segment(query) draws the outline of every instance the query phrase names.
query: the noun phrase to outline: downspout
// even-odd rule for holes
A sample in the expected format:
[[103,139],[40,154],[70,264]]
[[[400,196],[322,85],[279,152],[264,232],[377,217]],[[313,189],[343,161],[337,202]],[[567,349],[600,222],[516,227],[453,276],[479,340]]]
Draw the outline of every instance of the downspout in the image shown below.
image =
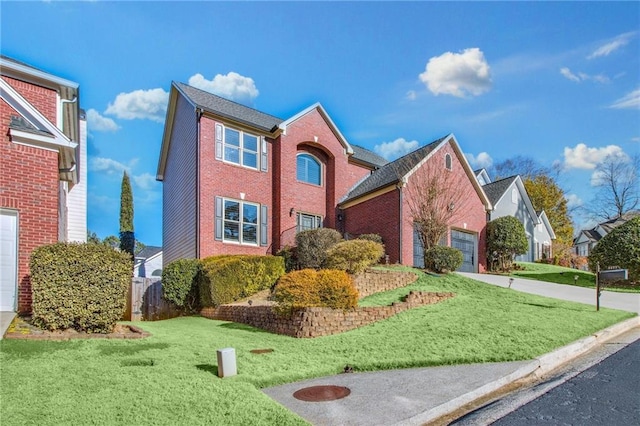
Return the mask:
[[200,259],[200,203],[200,167],[201,169],[200,160],[200,156],[201,123],[202,110],[196,106],[195,110],[197,126],[196,139],[196,174],[195,178],[196,192],[196,210],[195,225],[196,239],[195,243],[196,259]]

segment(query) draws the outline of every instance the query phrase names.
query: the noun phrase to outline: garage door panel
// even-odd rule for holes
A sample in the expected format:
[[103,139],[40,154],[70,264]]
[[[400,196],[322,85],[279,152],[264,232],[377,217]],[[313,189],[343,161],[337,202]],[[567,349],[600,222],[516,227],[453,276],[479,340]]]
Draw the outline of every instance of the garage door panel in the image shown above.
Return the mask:
[[463,263],[457,271],[468,272],[476,272],[477,243],[477,239],[475,234],[455,230],[451,230],[451,246],[461,251],[463,255]]

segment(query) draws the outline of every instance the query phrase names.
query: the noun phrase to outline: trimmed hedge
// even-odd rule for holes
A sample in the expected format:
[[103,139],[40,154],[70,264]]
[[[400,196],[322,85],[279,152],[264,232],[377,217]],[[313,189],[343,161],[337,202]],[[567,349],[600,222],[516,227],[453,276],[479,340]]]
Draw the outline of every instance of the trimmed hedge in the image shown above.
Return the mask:
[[640,215],[619,226],[603,237],[594,248],[588,257],[589,267],[595,273],[597,263],[600,262],[600,268],[604,269],[615,266],[629,270],[629,280],[632,282],[640,281]]
[[357,307],[358,293],[352,279],[345,271],[333,270],[324,270],[305,269],[298,271],[294,271],[281,277],[275,287],[273,295],[273,299],[280,303],[279,310],[283,313],[291,312],[292,310],[309,307],[326,307],[344,310]]
[[296,236],[296,239],[298,267],[302,269],[310,268],[317,269],[324,267],[327,255],[327,250],[342,240],[340,233],[334,229],[326,228],[321,228],[299,232]]
[[445,273],[457,270],[463,264],[463,255],[461,251],[452,247],[440,246],[435,246],[428,249],[424,252],[425,263],[425,267],[430,270],[439,273]]
[[373,241],[378,243],[384,246],[384,243],[382,237],[378,234],[374,233],[371,233],[367,234],[361,234],[361,235],[357,237],[357,239]]
[[326,266],[330,269],[336,269],[343,270],[349,273],[354,274],[362,272],[368,267],[377,263],[384,254],[384,247],[380,243],[365,239],[356,239],[338,243],[327,250]]
[[199,305],[197,276],[200,270],[200,260],[196,259],[178,259],[168,264],[162,271],[162,279],[163,297],[177,306],[183,308],[188,311],[196,311]]
[[283,258],[279,256],[235,255],[223,255],[206,258],[201,261],[201,272],[198,277],[200,300],[201,307],[214,307],[233,302],[252,295],[262,290],[270,289],[285,272]]
[[50,330],[73,328],[91,333],[110,333],[124,314],[127,292],[131,284],[133,265],[129,254],[117,251],[109,246],[86,243],[58,243],[40,247],[32,252],[30,264],[31,274],[33,321],[37,325]]

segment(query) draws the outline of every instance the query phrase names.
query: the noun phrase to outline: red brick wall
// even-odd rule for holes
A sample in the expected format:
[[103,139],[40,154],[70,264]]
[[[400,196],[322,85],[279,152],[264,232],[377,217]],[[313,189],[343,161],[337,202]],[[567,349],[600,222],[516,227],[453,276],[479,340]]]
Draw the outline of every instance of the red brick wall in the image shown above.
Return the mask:
[[54,90],[32,84],[5,76],[1,77],[6,81],[21,95],[31,104],[37,108],[39,112],[45,116],[52,124],[57,125],[57,92]]
[[[0,207],[10,208],[18,211],[18,312],[31,312],[31,287],[29,279],[29,261],[31,253],[36,247],[56,242],[58,238],[58,158],[57,152],[12,143],[8,135],[8,126],[11,115],[18,115],[7,103],[0,99],[0,130],[2,137],[0,144]],[[33,103],[39,100],[33,97]]]
[[400,241],[399,236],[400,228],[399,205],[399,191],[394,189],[384,194],[351,207],[347,208],[344,212],[345,232],[354,235],[359,235],[369,233],[377,233],[382,237],[385,247],[385,252],[389,257],[390,263],[398,263],[400,252]]
[[[268,217],[273,218],[274,212],[272,204],[272,182],[271,163],[267,173],[261,171],[223,162],[215,159],[215,121],[203,115],[200,124],[200,144],[199,148],[200,164],[200,194],[199,199],[200,207],[199,228],[200,258],[214,255],[227,254],[267,254],[268,247],[261,246],[243,245],[215,240],[215,197],[219,196],[242,201],[240,192],[245,194],[244,201],[268,206]],[[272,144],[268,142],[268,156],[270,164],[273,155]],[[272,223],[270,219],[268,233],[272,234]],[[272,238],[269,234],[268,244],[272,244]]]

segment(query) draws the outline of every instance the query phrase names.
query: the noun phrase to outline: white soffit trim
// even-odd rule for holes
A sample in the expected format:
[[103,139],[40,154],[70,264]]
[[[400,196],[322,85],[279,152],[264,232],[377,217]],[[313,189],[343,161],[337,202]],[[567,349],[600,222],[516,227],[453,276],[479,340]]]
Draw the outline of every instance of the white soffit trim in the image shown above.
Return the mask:
[[53,75],[37,69],[2,58],[0,58],[0,66],[3,70],[3,74],[13,78],[24,78],[24,76],[29,76],[40,84],[45,83],[45,86],[51,87],[60,86],[66,86],[74,89],[78,89],[79,85],[78,83]]

